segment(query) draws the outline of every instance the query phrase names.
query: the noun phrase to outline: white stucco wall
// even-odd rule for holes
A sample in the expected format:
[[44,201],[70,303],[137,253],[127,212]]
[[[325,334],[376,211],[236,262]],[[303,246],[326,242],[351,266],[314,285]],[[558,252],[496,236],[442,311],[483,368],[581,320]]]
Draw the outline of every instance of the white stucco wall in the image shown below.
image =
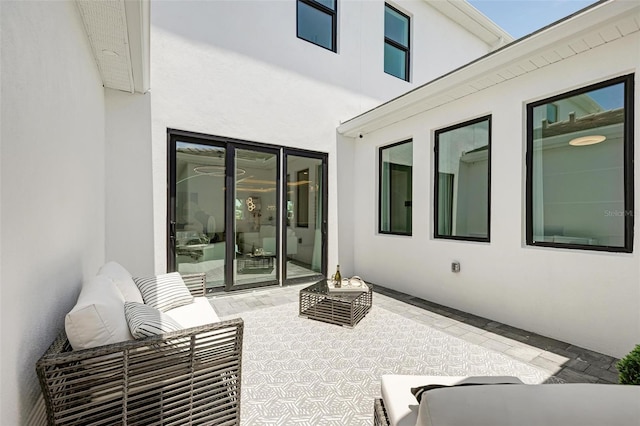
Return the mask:
[[166,162],[167,128],[171,128],[325,152],[329,153],[329,266],[338,263],[337,236],[338,200],[337,196],[336,129],[340,122],[379,104],[487,52],[489,47],[467,31],[433,9],[424,1],[398,1],[393,4],[412,15],[412,83],[383,73],[384,1],[345,1],[338,1],[338,52],[334,53],[296,37],[296,1],[233,1],[154,2],[151,8],[151,88],[153,156],[155,267],[158,272],[166,269]]
[[151,132],[151,94],[131,94],[121,91],[105,89],[106,111],[106,236],[106,260],[116,260],[135,276],[146,276],[154,272],[154,249],[153,218],[151,211],[153,205]]
[[[359,207],[353,210],[354,273],[375,283],[439,303],[617,357],[627,354],[640,340],[640,285],[638,244],[639,224],[635,225],[635,251],[631,254],[530,247],[525,245],[525,152],[526,141],[525,112],[527,103],[618,76],[638,71],[640,67],[640,34],[632,35],[525,75],[520,76],[438,108],[417,115],[347,143],[355,143],[353,204]],[[492,114],[491,205],[491,243],[479,243],[433,239],[433,131],[488,114]],[[413,137],[414,147],[413,191],[413,233],[411,237],[380,235],[376,233],[377,214],[359,214],[363,212],[377,212],[377,147]],[[635,108],[635,141],[640,140],[639,111],[640,99],[636,83]],[[635,151],[635,199],[639,201],[640,153]],[[449,267],[454,259],[461,262],[461,273],[452,273]]]
[[63,327],[64,315],[75,303],[83,278],[94,274],[104,259],[105,242],[104,113],[104,92],[77,9],[72,2],[3,2],[1,8],[2,53],[1,144],[1,273],[0,277],[2,362],[0,423],[9,425],[38,424],[29,414],[40,392],[35,372],[35,363]]

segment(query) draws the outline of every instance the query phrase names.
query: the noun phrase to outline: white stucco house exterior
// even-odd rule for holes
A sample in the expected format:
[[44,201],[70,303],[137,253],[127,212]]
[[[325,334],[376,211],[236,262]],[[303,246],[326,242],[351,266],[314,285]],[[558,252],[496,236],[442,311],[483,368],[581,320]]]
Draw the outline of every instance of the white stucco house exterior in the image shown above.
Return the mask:
[[[287,151],[322,159],[326,182],[323,245],[323,274],[339,263],[345,276],[357,274],[374,283],[618,357],[628,352],[640,339],[640,265],[635,228],[628,226],[637,192],[638,171],[632,166],[638,150],[625,148],[624,231],[620,250],[585,247],[538,244],[528,230],[527,175],[527,111],[548,99],[615,79],[626,78],[624,147],[638,139],[638,91],[632,87],[640,64],[640,7],[635,2],[607,0],[517,42],[464,1],[393,1],[391,14],[405,20],[407,60],[401,78],[384,71],[385,49],[397,48],[392,33],[385,38],[385,1],[339,1],[330,13],[332,24],[331,42],[313,41],[298,28],[300,0],[283,2],[73,1],[54,2],[8,1],[0,3],[1,32],[0,275],[2,388],[0,418],[8,424],[40,424],[42,420],[34,364],[63,327],[63,317],[75,303],[83,281],[108,260],[116,259],[134,274],[160,273],[176,267],[170,256],[172,135],[248,150],[252,147],[285,158]],[[434,140],[441,130],[490,116],[490,192],[487,236],[472,240],[439,238],[434,223]],[[412,178],[410,232],[380,232],[380,154],[386,146],[411,139]],[[287,248],[286,199],[282,195],[275,204],[282,229],[280,249]],[[461,272],[451,273],[454,260],[461,264]]]

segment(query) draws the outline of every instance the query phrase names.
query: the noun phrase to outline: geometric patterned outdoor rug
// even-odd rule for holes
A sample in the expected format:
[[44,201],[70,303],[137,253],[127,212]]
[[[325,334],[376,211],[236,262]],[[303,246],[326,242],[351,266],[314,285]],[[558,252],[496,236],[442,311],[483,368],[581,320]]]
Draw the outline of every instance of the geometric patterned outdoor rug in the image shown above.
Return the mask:
[[529,384],[543,383],[550,375],[543,370],[404,317],[376,305],[355,328],[351,329],[298,317],[298,302],[278,306],[242,313],[245,325],[242,365],[241,425],[322,425],[351,426],[372,424],[374,398],[380,396],[380,375],[387,374],[456,375],[514,375]]

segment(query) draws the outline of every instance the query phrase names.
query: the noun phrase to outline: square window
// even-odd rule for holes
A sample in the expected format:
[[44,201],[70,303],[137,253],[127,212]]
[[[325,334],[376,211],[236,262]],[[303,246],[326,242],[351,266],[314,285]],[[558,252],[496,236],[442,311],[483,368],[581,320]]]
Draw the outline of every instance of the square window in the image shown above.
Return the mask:
[[[633,76],[626,76],[527,105],[527,244],[531,245],[625,252],[632,252],[633,224],[633,182],[631,117]],[[549,110],[555,111],[556,121],[549,120]]]
[[477,241],[490,241],[490,146],[491,116],[478,119],[440,130],[435,132],[435,159],[434,198],[435,238],[440,238]]
[[297,0],[297,36],[302,39],[335,52],[336,50],[336,0]]
[[412,141],[408,140],[388,146],[380,148],[379,153],[379,233],[411,235],[412,231],[412,174],[413,160]]

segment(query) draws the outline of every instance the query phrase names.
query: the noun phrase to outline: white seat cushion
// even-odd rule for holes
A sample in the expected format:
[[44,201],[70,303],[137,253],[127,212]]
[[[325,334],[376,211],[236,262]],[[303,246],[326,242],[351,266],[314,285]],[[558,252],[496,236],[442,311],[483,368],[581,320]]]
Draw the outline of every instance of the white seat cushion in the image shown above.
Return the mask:
[[124,314],[124,299],[114,283],[105,276],[99,275],[94,277],[83,285],[76,306],[65,316],[65,330],[70,343],[74,350],[85,349],[134,339],[132,338]]
[[208,324],[218,322],[219,318],[206,297],[193,297],[193,303],[175,308],[165,312],[166,315],[176,321],[184,328],[189,328]]
[[486,386],[466,386],[429,390],[420,403],[418,426],[464,426],[469,425],[486,426],[583,426],[588,425],[627,426],[640,424],[640,387],[627,385],[583,384],[498,385]]
[[131,302],[143,303],[143,298],[138,288],[135,284],[130,273],[123,266],[116,262],[112,261],[102,266],[98,272],[99,275],[103,275],[112,280],[126,301]]
[[418,403],[416,397],[412,394],[411,389],[417,387],[437,384],[450,386],[466,382],[469,383],[491,383],[511,381],[522,383],[515,377],[495,376],[478,376],[474,377],[460,376],[432,376],[410,375],[383,375],[381,378],[381,393],[391,426],[415,426],[418,418]]

